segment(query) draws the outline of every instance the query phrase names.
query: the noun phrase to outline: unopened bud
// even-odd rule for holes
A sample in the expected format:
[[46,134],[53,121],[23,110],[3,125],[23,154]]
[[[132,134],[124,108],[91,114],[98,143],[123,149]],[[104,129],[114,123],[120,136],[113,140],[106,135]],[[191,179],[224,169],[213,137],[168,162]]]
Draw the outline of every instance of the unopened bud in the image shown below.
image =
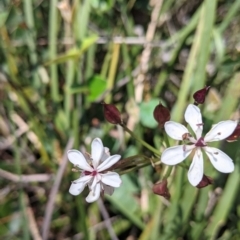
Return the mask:
[[154,185],[152,189],[154,194],[156,194],[162,196],[168,200],[170,199],[170,195],[169,190],[167,186],[167,180],[162,180],[164,181],[154,184]]
[[213,179],[205,175],[203,175],[203,177],[199,184],[195,187],[199,188],[203,188],[213,183]]
[[239,123],[231,135],[227,138],[225,139],[229,142],[237,141],[237,137],[238,139],[240,136],[240,125]]
[[111,104],[107,104],[103,102],[104,114],[105,119],[110,123],[115,124],[121,124],[122,122],[119,110],[117,109],[115,105]]
[[208,91],[210,87],[211,86],[206,86],[206,87],[197,91],[193,94],[193,97],[195,101],[194,103],[195,105],[202,104],[205,102],[205,99]]
[[170,114],[169,110],[160,103],[155,107],[153,114],[155,119],[158,123],[160,128],[162,128],[166,122],[170,120]]

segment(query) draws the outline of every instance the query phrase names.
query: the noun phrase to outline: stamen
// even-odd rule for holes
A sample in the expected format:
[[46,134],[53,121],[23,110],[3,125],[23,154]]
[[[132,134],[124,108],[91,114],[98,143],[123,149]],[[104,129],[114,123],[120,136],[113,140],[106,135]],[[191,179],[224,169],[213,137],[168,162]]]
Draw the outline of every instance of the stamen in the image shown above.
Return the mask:
[[78,172],[81,171],[75,168],[72,168],[72,172]]
[[183,141],[184,140],[187,140],[190,136],[190,134],[188,133],[184,133],[182,136]]
[[91,159],[91,154],[87,152],[85,152],[84,155],[89,159]]
[[93,172],[87,171],[83,171],[84,175],[91,175],[92,173]]
[[195,125],[199,126],[198,127],[205,125],[202,123],[200,123]]
[[216,134],[221,135],[221,132],[219,132]]
[[218,152],[214,152],[214,154],[218,155],[219,153]]

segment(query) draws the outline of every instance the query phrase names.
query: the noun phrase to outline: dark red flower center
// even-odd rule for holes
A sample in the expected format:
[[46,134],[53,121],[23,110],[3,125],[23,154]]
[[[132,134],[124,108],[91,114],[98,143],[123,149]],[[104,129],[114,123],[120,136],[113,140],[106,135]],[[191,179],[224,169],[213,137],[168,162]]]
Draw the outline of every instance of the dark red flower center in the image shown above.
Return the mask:
[[89,171],[84,171],[84,175],[89,175],[96,176],[97,175],[97,171],[95,170],[91,172]]
[[202,137],[200,138],[199,138],[197,142],[195,144],[196,147],[203,147],[207,146],[205,142],[203,137]]

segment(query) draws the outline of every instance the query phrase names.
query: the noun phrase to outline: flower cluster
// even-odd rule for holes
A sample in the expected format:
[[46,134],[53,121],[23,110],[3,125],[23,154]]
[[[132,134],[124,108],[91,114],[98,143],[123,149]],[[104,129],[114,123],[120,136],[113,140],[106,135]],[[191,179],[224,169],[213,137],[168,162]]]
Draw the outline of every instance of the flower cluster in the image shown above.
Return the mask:
[[[196,92],[193,96],[194,100],[194,104],[189,104],[184,115],[185,120],[192,130],[193,134],[183,125],[179,123],[170,120],[170,111],[160,103],[155,108],[153,112],[154,118],[158,122],[160,130],[164,127],[166,134],[170,136],[173,140],[183,141],[182,145],[170,147],[164,150],[160,159],[162,163],[172,166],[180,163],[191,155],[193,158],[188,171],[188,179],[191,184],[198,188],[203,188],[213,183],[213,178],[204,175],[204,170],[203,151],[214,167],[214,168],[223,173],[229,173],[234,171],[234,163],[230,157],[220,150],[214,147],[210,147],[209,143],[225,139],[228,141],[236,141],[240,134],[240,124],[236,121],[229,120],[220,122],[212,127],[212,129],[204,136],[202,136],[203,129],[203,125],[201,112],[197,105],[204,103],[208,91],[210,87],[206,87]],[[93,202],[97,200],[101,194],[106,193],[110,195],[114,192],[114,188],[120,187],[121,183],[121,179],[118,173],[109,170],[114,168],[116,163],[120,160],[121,156],[117,154],[110,156],[109,149],[103,146],[101,139],[96,138],[92,141],[91,148],[91,154],[83,154],[77,150],[72,150],[68,151],[68,158],[70,162],[74,164],[74,170],[81,172],[80,178],[72,182],[69,191],[72,195],[79,195],[87,185],[90,191],[86,199],[87,202]],[[132,131],[128,129],[121,117],[119,110],[112,104],[103,103],[104,113],[105,119],[112,124],[118,124],[150,150],[158,155],[158,151],[144,141],[138,138]],[[165,173],[157,183],[153,185],[153,192],[167,199],[170,198],[167,179],[171,172],[171,166]],[[131,161],[135,158],[131,157]]]
[[162,153],[161,160],[164,163],[168,165],[175,165],[181,162],[187,158],[193,152],[193,160],[190,166],[188,173],[188,177],[189,181],[193,186],[197,186],[201,181],[203,177],[204,168],[203,159],[203,155],[202,150],[205,152],[214,167],[219,171],[223,173],[231,173],[234,169],[234,165],[232,159],[222,151],[216,148],[208,146],[209,142],[219,141],[225,139],[231,135],[237,126],[237,121],[233,121],[229,120],[220,122],[218,124],[214,125],[212,129],[207,133],[205,137],[202,137],[203,126],[202,117],[200,110],[196,105],[190,104],[187,108],[184,116],[186,121],[190,126],[195,134],[195,137],[193,137],[185,126],[179,123],[173,121],[169,121],[165,123],[164,127],[167,134],[172,138],[176,140],[188,141],[192,144],[188,145],[181,145],[168,148]]
[[75,168],[81,169],[81,174],[80,178],[72,182],[69,191],[72,195],[77,195],[81,193],[84,189],[87,184],[90,191],[86,199],[88,203],[96,201],[100,197],[100,193],[106,193],[110,195],[113,193],[114,189],[121,185],[121,179],[118,173],[109,171],[107,170],[121,159],[121,155],[114,155],[110,156],[109,149],[104,147],[100,138],[96,138],[92,141],[91,148],[91,155],[84,156],[80,151],[76,150],[68,150],[68,158],[70,162],[74,164]]

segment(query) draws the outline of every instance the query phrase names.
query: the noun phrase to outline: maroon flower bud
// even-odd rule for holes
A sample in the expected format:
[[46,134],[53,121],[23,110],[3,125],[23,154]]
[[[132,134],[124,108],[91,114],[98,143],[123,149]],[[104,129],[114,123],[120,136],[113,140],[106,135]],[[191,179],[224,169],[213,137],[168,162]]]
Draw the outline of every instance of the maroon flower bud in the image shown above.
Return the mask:
[[169,190],[167,186],[167,180],[164,180],[160,182],[155,184],[154,185],[152,189],[154,194],[156,194],[162,196],[166,199],[168,200],[170,199],[170,195]]
[[166,122],[170,120],[170,114],[169,110],[160,103],[155,107],[153,114],[155,119],[158,123],[160,128],[162,128],[164,126],[165,122]]
[[195,187],[199,188],[203,188],[213,183],[213,179],[205,175],[203,175],[203,177],[199,184]]
[[206,86],[206,87],[197,91],[193,94],[193,97],[195,101],[194,103],[195,105],[202,104],[205,102],[205,99],[208,91],[210,87],[211,86]]
[[237,137],[238,139],[240,136],[240,124],[238,124],[233,133],[227,138],[225,139],[229,142],[237,141]]
[[103,102],[102,105],[103,103],[104,115],[105,119],[110,123],[115,124],[121,124],[122,122],[119,110],[117,109],[115,105],[111,104],[107,104]]

